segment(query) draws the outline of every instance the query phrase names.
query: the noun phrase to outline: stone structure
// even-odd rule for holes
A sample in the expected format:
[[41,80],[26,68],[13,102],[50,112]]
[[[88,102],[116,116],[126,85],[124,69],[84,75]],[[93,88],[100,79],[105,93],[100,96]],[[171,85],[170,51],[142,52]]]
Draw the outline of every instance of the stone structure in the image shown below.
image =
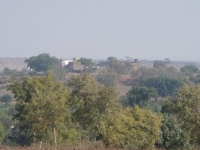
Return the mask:
[[67,66],[69,62],[73,62],[73,59],[60,59],[60,63],[59,61],[60,65],[61,69],[62,68],[66,66],[66,64]]
[[133,69],[136,70],[140,68],[140,63],[138,59],[134,59],[134,61],[132,63]]
[[81,64],[82,63],[77,61],[75,62],[69,62],[67,66],[65,67],[68,69],[73,72],[80,72],[84,70],[85,66]]

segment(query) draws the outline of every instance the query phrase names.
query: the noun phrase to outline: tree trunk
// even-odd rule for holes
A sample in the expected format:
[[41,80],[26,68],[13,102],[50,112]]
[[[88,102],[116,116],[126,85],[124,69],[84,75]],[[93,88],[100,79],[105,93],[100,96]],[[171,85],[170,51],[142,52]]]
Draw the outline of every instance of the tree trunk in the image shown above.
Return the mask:
[[39,141],[39,147],[41,150],[42,145],[42,141],[43,140]]
[[57,147],[57,143],[56,132],[54,124],[53,126],[53,133],[54,145],[55,149]]

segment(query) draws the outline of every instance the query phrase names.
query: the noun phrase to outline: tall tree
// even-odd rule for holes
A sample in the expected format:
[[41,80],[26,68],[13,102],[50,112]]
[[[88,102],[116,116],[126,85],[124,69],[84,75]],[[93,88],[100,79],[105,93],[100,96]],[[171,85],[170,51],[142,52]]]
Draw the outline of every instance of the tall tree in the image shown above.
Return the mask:
[[8,89],[12,91],[17,102],[15,107],[16,113],[13,118],[18,121],[20,130],[28,133],[32,136],[37,138],[41,142],[48,127],[51,127],[53,134],[55,148],[57,146],[56,133],[56,128],[59,122],[63,120],[66,114],[67,110],[67,105],[66,107],[67,101],[68,93],[64,87],[57,81],[53,77],[49,71],[45,76],[41,77],[26,77],[21,80],[23,81],[12,80],[10,86],[9,84]]
[[74,76],[68,81],[68,85],[70,89],[72,89],[71,93],[70,94],[70,99],[69,99],[71,111],[75,122],[79,122],[79,123],[82,127],[85,130],[87,130],[93,135],[95,140],[96,135],[100,134],[99,130],[101,122],[102,117],[107,114],[107,110],[110,109],[114,108],[116,103],[115,101],[117,97],[117,93],[114,88],[109,87],[105,87],[102,85],[98,83],[88,74],[82,74],[78,76]]
[[193,65],[186,65],[180,69],[181,71],[187,75],[192,75],[199,72],[199,68],[197,66]]
[[118,59],[115,57],[111,57],[113,56],[109,57],[108,56],[107,61],[110,67],[113,67],[113,63],[118,62]]
[[4,139],[5,135],[5,131],[4,127],[0,122],[0,145],[1,145]]
[[158,96],[164,97],[169,96],[174,96],[179,89],[183,84],[183,82],[181,80],[177,79],[175,79],[163,76],[156,76],[148,78],[147,78],[140,81],[140,85],[149,87],[150,88],[152,87],[156,89],[158,93]]
[[200,125],[200,84],[193,86],[189,87],[191,86],[186,85],[179,90],[178,95],[176,98],[174,98],[172,102],[167,105],[168,107],[168,111],[176,115],[177,115],[178,121],[181,122],[182,126],[182,128],[187,134],[186,138],[190,141],[190,144],[195,144],[200,145],[200,135],[199,131]]
[[55,66],[58,65],[58,59],[55,57],[51,57],[49,54],[45,53],[44,54],[40,54],[37,56],[33,56],[28,59],[25,60],[25,63],[27,63],[27,66],[36,71],[44,71],[44,72],[51,69]]
[[153,98],[157,96],[157,92],[154,88],[142,87],[133,86],[131,90],[127,93],[127,102],[124,102],[129,106],[140,105],[138,106],[143,107],[147,106],[148,102],[151,99],[149,98]]
[[113,146],[121,148],[132,149],[154,149],[156,141],[160,140],[161,131],[160,129],[162,117],[161,116],[154,113],[149,110],[147,110],[137,107],[139,106],[135,106],[132,108],[127,108],[123,109],[119,107],[116,109],[108,109],[109,113],[102,118],[101,132],[103,135],[103,142],[107,145]]
[[91,60],[93,59],[81,58],[77,61],[81,62],[81,64],[86,66],[89,67],[93,68],[95,65],[95,63]]

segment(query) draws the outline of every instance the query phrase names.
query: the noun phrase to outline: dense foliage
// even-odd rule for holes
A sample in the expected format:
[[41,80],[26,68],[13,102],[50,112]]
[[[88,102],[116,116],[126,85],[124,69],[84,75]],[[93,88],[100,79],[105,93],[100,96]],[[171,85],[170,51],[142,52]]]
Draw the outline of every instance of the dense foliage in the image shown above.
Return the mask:
[[[109,57],[106,62],[108,66],[100,71],[93,74],[82,73],[66,77],[68,70],[57,66],[57,59],[54,63],[42,63],[53,58],[46,54],[41,54],[36,57],[32,57],[26,60],[29,66],[37,58],[42,57],[41,66],[32,66],[33,72],[26,72],[22,75],[15,70],[5,68],[2,73],[3,77],[11,79],[7,89],[13,93],[16,103],[10,103],[12,99],[11,95],[5,94],[0,97],[1,102],[0,109],[0,144],[14,146],[24,146],[37,145],[41,147],[46,145],[50,146],[77,145],[80,143],[92,143],[97,147],[99,140],[105,147],[110,147],[126,149],[198,149],[200,146],[200,135],[198,131],[200,126],[199,122],[200,114],[200,84],[199,86],[200,76],[197,66],[187,65],[179,70],[171,66],[169,58],[163,61],[154,61],[153,68],[148,68],[142,67],[138,69],[132,69],[131,59],[121,63],[116,57]],[[116,87],[120,84],[126,84],[131,87],[127,93],[120,97]],[[91,59],[82,58],[80,62],[89,68],[93,68],[94,64]],[[44,71],[52,69],[41,75],[36,76],[37,71]],[[126,81],[124,80],[129,74],[132,78]]]
[[44,54],[40,54],[37,56],[33,56],[28,59],[25,60],[25,63],[27,63],[27,66],[36,71],[40,71],[44,72],[53,68],[53,67],[58,65],[58,59],[55,57],[51,57],[49,54],[45,53]]

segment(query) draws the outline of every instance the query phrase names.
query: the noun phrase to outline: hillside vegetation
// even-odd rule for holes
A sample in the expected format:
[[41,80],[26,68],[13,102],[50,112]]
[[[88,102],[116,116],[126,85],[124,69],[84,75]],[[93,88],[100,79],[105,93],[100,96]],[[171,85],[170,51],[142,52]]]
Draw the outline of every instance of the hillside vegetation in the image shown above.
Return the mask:
[[[108,65],[104,67],[95,67],[95,64],[90,59],[82,58],[80,62],[83,61],[85,69],[80,72],[72,72],[65,68],[60,68],[56,58],[52,57],[48,54],[41,54],[25,60],[29,63],[30,70],[16,70],[6,67],[1,71],[0,98],[0,141],[2,148],[9,149],[21,148],[28,149],[46,148],[71,149],[175,149],[198,149],[200,144],[199,124],[200,113],[199,109],[200,101],[200,72],[197,66],[189,64],[185,65],[178,70],[172,66],[169,59],[153,61],[153,66],[149,68],[142,66],[136,69],[132,65],[131,60],[126,60],[122,62],[114,57],[108,57],[107,61]],[[37,65],[39,60],[39,66]]]

